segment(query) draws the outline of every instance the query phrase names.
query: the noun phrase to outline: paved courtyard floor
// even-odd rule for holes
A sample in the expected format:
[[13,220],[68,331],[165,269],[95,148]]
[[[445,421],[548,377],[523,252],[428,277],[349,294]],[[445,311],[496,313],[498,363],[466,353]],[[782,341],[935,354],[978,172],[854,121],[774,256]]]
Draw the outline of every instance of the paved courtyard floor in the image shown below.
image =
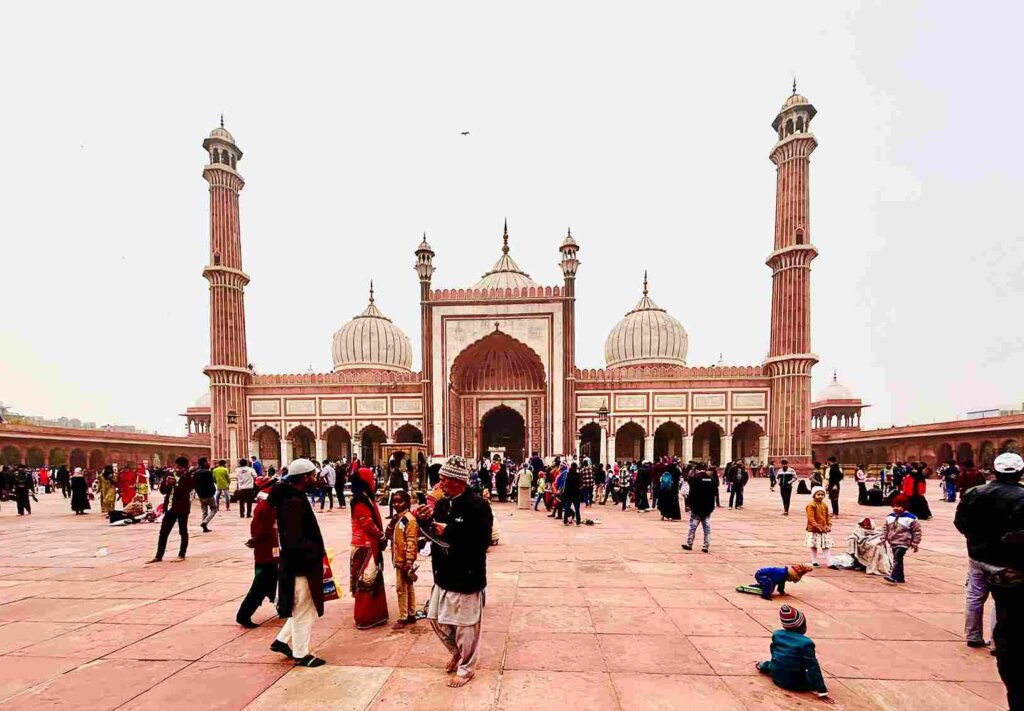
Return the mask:
[[[251,580],[251,554],[244,546],[248,522],[222,509],[207,535],[200,531],[194,511],[188,561],[173,563],[178,534],[172,533],[168,562],[145,567],[155,547],[157,526],[106,527],[97,511],[76,518],[60,494],[41,495],[34,515],[18,518],[9,502],[0,511],[0,709],[39,708],[349,709],[382,708],[439,709],[782,709],[824,707],[815,697],[779,691],[752,666],[766,657],[780,602],[735,593],[758,566],[805,562],[803,508],[808,498],[794,495],[794,514],[785,518],[765,479],[750,483],[744,511],[717,510],[710,555],[680,549],[685,523],[662,523],[658,516],[596,505],[584,513],[603,522],[591,527],[564,527],[540,513],[518,511],[510,504],[494,504],[502,542],[489,555],[489,581],[480,666],[476,679],[460,691],[445,688],[443,648],[423,621],[408,631],[354,629],[350,595],[331,603],[313,631],[316,650],[329,664],[319,669],[295,669],[267,649],[279,626],[269,603],[256,615],[263,627],[249,631],[234,624],[235,611]],[[931,497],[935,518],[925,524],[921,553],[908,555],[908,583],[898,588],[861,573],[820,569],[795,586],[786,600],[804,611],[838,709],[1004,709],[1005,695],[988,651],[967,649],[962,638],[966,549],[951,523],[954,507]],[[336,510],[318,517],[344,589],[350,527],[348,513]],[[835,535],[841,541],[864,514],[880,519],[887,509],[857,507],[855,486],[846,485]],[[422,602],[430,586],[429,563],[417,592]],[[389,568],[389,606],[396,607]]]

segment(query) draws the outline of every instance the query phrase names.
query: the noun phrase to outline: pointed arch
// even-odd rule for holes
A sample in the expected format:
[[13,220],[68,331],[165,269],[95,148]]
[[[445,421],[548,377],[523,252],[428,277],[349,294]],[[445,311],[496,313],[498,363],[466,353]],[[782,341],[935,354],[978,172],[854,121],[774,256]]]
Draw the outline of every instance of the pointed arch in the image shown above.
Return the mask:
[[352,439],[350,433],[343,427],[339,425],[334,425],[329,427],[324,431],[323,435],[326,445],[326,455],[329,460],[337,460],[343,457],[350,458],[352,453]]
[[450,382],[461,393],[480,391],[541,391],[545,389],[546,377],[542,360],[532,348],[499,330],[495,331],[467,346],[455,359],[451,367]]
[[720,424],[709,419],[700,423],[693,431],[693,459],[701,461],[706,461],[718,465],[722,464],[721,439],[724,434],[724,430]]
[[622,424],[616,431],[615,440],[615,460],[620,461],[642,461],[647,455],[645,450],[646,431],[642,425],[632,420]]

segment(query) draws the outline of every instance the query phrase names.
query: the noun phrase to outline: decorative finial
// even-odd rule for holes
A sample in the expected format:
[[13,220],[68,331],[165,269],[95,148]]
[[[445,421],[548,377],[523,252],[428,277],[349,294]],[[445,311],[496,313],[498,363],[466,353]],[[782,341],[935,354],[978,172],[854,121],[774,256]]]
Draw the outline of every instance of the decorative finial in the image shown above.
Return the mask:
[[503,245],[502,250],[503,254],[509,254],[509,244],[508,246],[509,239],[507,223],[507,216],[504,222],[503,241]]
[[795,73],[793,74],[792,93],[795,95],[797,92],[797,83]]
[[571,237],[571,227],[567,227],[567,237]]
[[374,303],[374,288],[372,278],[370,282],[369,297],[369,303],[372,304]]
[[833,381],[834,383],[837,382],[837,373],[835,368],[833,371]]
[[223,128],[224,128],[224,115],[222,112],[220,115],[220,127]]
[[500,322],[496,321],[494,325],[495,325],[495,332],[498,332],[500,329]]
[[643,296],[646,297],[648,296],[648,279],[647,270],[644,271],[643,288]]

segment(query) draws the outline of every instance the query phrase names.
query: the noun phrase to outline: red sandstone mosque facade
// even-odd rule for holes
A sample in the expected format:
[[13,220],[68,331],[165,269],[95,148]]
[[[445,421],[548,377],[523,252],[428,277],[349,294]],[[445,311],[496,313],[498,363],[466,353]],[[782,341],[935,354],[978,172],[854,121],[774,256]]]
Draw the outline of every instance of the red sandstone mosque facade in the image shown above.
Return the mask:
[[563,279],[561,284],[538,284],[512,259],[506,224],[501,256],[477,283],[467,288],[436,288],[433,283],[435,253],[425,236],[414,253],[421,298],[421,372],[413,372],[410,338],[379,309],[371,286],[368,307],[333,336],[333,373],[285,375],[256,374],[248,364],[243,293],[250,277],[243,271],[239,211],[241,149],[221,125],[202,143],[210,158],[203,171],[210,193],[210,257],[203,273],[209,282],[211,359],[204,371],[210,378],[209,432],[214,459],[255,455],[274,463],[302,455],[323,458],[355,455],[374,462],[390,444],[414,446],[432,458],[457,453],[472,458],[499,451],[518,460],[536,450],[543,456],[589,454],[602,460],[674,455],[686,458],[786,458],[802,469],[811,464],[811,369],[817,361],[810,344],[810,264],[816,256],[809,218],[809,158],[818,143],[809,128],[816,111],[807,99],[793,91],[772,123],[777,139],[770,156],[778,171],[774,246],[767,260],[773,278],[769,358],[759,365],[699,367],[687,366],[688,335],[681,323],[654,302],[645,276],[641,298],[606,338],[604,369],[580,369],[575,362],[575,283],[580,245],[567,233],[558,248]]

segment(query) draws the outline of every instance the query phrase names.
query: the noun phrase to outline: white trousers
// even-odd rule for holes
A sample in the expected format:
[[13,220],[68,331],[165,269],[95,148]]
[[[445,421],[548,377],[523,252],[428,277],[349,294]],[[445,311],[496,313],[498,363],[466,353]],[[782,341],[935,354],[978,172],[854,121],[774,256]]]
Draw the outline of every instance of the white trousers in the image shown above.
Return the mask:
[[276,639],[290,646],[295,660],[301,659],[310,653],[310,642],[312,627],[317,615],[316,609],[310,593],[308,581],[305,576],[296,576],[295,581],[292,615],[286,621]]

